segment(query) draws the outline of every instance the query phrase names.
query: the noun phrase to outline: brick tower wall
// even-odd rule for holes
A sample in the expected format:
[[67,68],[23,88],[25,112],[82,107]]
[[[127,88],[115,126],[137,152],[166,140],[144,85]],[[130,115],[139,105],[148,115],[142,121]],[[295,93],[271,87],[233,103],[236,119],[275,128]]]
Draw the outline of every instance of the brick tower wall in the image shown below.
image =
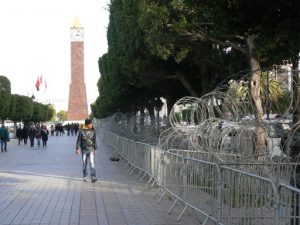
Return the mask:
[[70,120],[85,120],[88,116],[88,111],[86,91],[86,87],[84,81],[84,41],[78,41],[76,42],[71,42],[71,82],[69,90],[68,112],[67,119]]

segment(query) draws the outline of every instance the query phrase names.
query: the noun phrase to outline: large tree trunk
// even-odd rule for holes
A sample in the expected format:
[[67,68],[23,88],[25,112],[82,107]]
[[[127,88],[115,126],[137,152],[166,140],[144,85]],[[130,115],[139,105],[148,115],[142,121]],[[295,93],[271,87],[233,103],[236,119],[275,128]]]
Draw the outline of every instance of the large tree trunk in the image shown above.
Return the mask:
[[176,102],[176,98],[172,97],[174,96],[168,95],[166,97],[167,107],[167,111],[168,117],[173,107]]
[[135,110],[134,109],[132,114],[133,124],[133,133],[136,134],[138,133],[137,122],[137,111]]
[[154,106],[153,105],[149,105],[146,107],[149,112],[150,118],[150,123],[151,127],[154,127],[155,125],[155,119]]
[[254,52],[254,39],[251,35],[247,40],[249,51],[249,56],[248,54],[249,59],[249,63],[251,71],[251,78],[249,83],[250,87],[250,92],[256,111],[256,115],[259,122],[263,122],[263,118],[262,120],[264,114],[263,110],[261,92],[260,90],[261,86],[261,68],[258,59],[255,57]]
[[140,110],[140,131],[144,131],[144,122],[145,114],[143,106]]
[[293,116],[293,124],[295,124],[300,121],[300,96],[299,85],[300,83],[298,66],[299,60],[299,56],[298,56],[294,58],[292,64],[292,81],[293,93],[293,106],[295,110],[294,109]]
[[166,125],[167,127],[171,127],[171,126],[169,118],[170,113],[173,107],[177,100],[177,98],[173,98],[175,97],[171,95],[167,95],[166,98],[167,108],[167,112],[168,116],[166,121]]
[[[263,114],[264,116],[262,101],[261,90],[260,92],[261,84],[261,68],[258,60],[254,53],[255,46],[254,45],[254,36],[249,36],[247,40],[248,50],[249,65],[251,70],[251,78],[249,84],[250,94],[256,111],[255,112],[258,122],[262,126],[263,122]],[[264,155],[268,152],[266,148],[266,142],[267,138],[264,129],[260,126],[258,126],[256,130],[256,135],[255,139],[256,141],[256,154],[260,155]],[[262,157],[258,157],[263,160],[264,156]]]
[[[300,126],[294,125],[300,121],[300,98],[299,83],[300,85],[298,62],[299,64],[299,56],[297,55],[293,60],[292,65],[293,63],[292,67],[293,71],[292,70],[293,81],[292,85],[293,89],[293,106],[295,110],[294,109],[293,116],[293,120],[294,128],[297,130],[292,130],[293,133],[294,131],[294,137],[299,137],[300,133],[300,131],[299,127]],[[292,145],[285,147],[288,149],[288,153],[291,158],[292,162],[299,163],[298,161],[299,157],[300,149],[300,139],[295,139],[297,140],[290,144]],[[298,194],[297,196],[293,196],[292,202],[293,204],[291,205],[292,209],[290,224],[299,224],[299,202],[300,200]],[[300,167],[298,164],[296,167],[296,176],[291,176],[291,182],[290,180],[291,185],[299,189],[300,187]]]
[[187,90],[190,94],[191,96],[195,97],[199,97],[199,96],[196,90],[191,84],[188,80],[185,75],[179,72],[176,72],[176,77],[180,80],[183,85]]

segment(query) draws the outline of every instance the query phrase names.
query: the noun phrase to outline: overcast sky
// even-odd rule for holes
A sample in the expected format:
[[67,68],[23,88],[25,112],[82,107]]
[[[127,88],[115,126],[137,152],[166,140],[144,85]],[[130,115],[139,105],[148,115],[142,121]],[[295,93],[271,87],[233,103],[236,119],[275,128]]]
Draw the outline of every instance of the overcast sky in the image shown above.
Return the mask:
[[[84,27],[85,65],[85,79],[87,90],[88,103],[94,102],[98,95],[97,82],[100,76],[98,68],[98,58],[107,52],[107,44],[106,33],[109,19],[108,4],[109,0],[0,0],[1,4],[0,11],[0,74],[9,78],[11,85],[13,94],[31,95],[33,93],[37,99],[44,103],[51,101],[55,106],[57,110],[67,110],[68,97],[69,93],[69,86],[71,78],[70,57],[70,29],[75,18],[79,17],[82,27]],[[41,75],[43,76],[43,80],[47,80],[47,89],[42,85],[41,89],[38,93],[35,88],[36,78]]]

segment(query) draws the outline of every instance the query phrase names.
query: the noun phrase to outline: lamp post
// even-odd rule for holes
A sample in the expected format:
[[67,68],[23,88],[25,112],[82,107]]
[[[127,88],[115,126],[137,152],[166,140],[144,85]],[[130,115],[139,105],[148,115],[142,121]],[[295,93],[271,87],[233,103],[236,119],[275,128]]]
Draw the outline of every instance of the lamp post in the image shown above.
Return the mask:
[[154,108],[157,112],[157,136],[159,136],[159,112],[161,111],[162,107],[164,104],[159,97],[157,97],[154,102]]

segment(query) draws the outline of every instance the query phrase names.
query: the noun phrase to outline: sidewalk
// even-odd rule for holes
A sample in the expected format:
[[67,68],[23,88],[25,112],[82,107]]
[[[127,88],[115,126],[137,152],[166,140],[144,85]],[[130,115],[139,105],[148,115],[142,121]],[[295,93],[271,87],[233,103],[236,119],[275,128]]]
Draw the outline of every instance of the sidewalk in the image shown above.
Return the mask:
[[108,148],[98,139],[99,148],[96,157],[96,170],[98,182],[94,183],[86,183],[82,181],[81,157],[75,154],[75,145],[76,137],[69,136],[49,136],[48,146],[46,148],[40,147],[18,146],[16,139],[8,143],[8,153],[0,153],[0,225],[7,225],[80,225],[170,225],[181,224],[188,225],[201,223],[192,215],[185,213],[180,222],[175,222],[182,208],[181,204],[177,205],[170,216],[168,211],[173,202],[166,197],[160,204],[156,204],[157,198],[153,198],[155,190],[146,189],[145,183],[138,182],[133,175],[128,175],[119,162],[111,162],[108,158],[112,155]]

